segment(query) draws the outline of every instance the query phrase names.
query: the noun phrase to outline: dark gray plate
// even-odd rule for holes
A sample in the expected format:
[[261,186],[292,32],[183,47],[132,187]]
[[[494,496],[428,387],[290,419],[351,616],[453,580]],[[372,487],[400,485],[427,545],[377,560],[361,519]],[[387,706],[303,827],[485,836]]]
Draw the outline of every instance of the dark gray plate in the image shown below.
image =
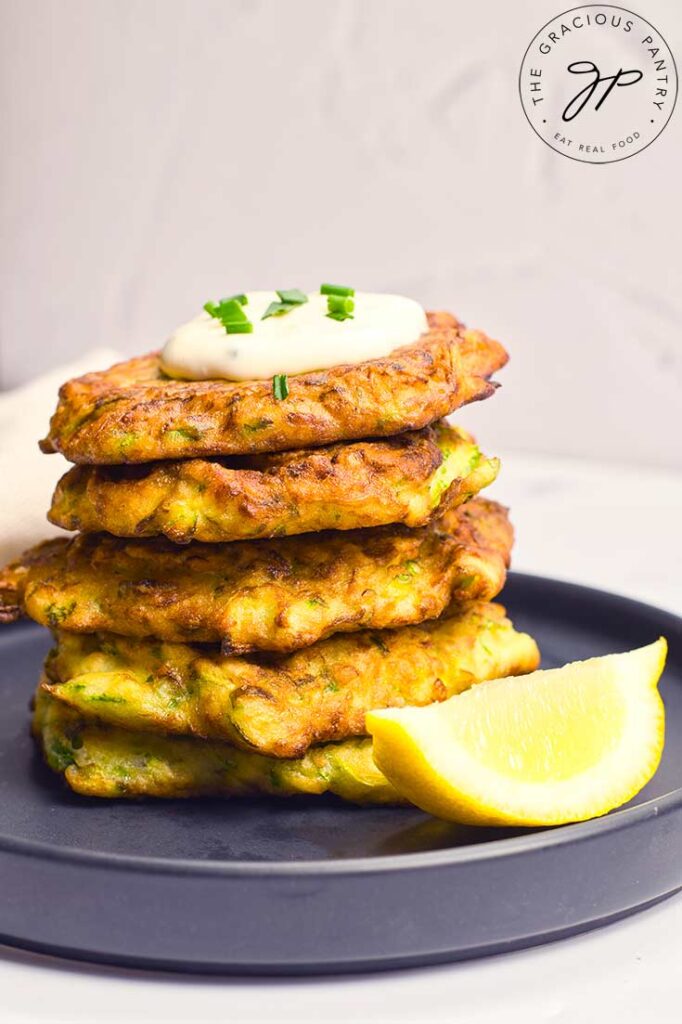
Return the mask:
[[375,969],[472,957],[545,941],[599,925],[664,897],[682,885],[682,619],[610,594],[545,579],[512,574],[503,599],[518,626],[534,633],[543,651],[545,666],[638,646],[666,634],[672,646],[662,689],[667,707],[668,736],[664,758],[656,777],[627,808],[592,822],[542,831],[461,829],[409,809],[359,809],[328,799],[287,801],[105,802],[73,796],[39,761],[28,736],[28,705],[50,637],[32,624],[6,628],[0,638],[0,941],[77,958],[184,970],[295,973]]

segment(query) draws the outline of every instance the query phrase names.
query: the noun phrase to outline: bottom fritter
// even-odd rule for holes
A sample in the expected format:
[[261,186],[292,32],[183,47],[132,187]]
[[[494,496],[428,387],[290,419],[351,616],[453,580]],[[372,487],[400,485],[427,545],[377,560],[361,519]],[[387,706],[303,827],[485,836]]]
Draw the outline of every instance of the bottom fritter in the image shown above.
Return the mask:
[[540,652],[531,636],[516,632],[499,605],[478,604],[452,617],[418,627],[333,638],[278,662],[226,658],[184,645],[164,645],[99,636],[86,637],[57,633],[57,645],[46,660],[46,674],[36,694],[33,728],[50,768],[63,774],[71,789],[84,795],[107,797],[161,797],[332,794],[356,803],[398,802],[398,796],[373,762],[371,740],[363,735],[365,712],[376,707],[429,704],[494,676],[525,673],[537,667]]
[[441,619],[402,629],[338,634],[286,657],[223,657],[215,648],[129,639],[111,634],[82,635],[56,630],[56,643],[44,666],[51,694],[83,715],[128,729],[215,739],[277,757],[299,757],[312,745],[365,734],[365,715],[370,709],[426,704],[442,700],[483,680],[532,671],[539,663],[538,647],[530,636],[516,631],[500,605],[475,602],[464,609],[454,606]]
[[225,744],[182,737],[165,737],[88,722],[40,688],[36,696],[33,730],[50,768],[63,775],[71,789],[80,794],[93,797],[148,797],[177,798],[207,796],[235,797],[260,795],[279,796],[332,794],[355,803],[391,804],[403,802],[373,762],[371,739],[353,739],[311,748],[303,757],[296,759],[278,759],[236,749]]

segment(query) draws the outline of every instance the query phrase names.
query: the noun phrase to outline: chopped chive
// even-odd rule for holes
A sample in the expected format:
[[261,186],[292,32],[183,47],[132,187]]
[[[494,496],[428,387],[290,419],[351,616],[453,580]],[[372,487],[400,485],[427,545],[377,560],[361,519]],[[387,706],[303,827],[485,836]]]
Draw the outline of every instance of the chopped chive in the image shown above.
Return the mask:
[[328,311],[326,316],[340,322],[353,318],[354,300],[350,298],[338,297],[330,296],[328,300]]
[[222,322],[227,334],[241,334],[252,333],[254,329],[253,323],[247,319],[243,322],[233,321]]
[[355,293],[354,289],[350,287],[328,284],[321,284],[320,293],[327,296],[327,312],[326,316],[339,322],[352,318],[355,305],[353,297]]
[[355,292],[353,288],[345,286],[323,283],[320,288],[320,293],[329,296],[354,296]]
[[241,304],[238,300],[234,299],[221,300],[218,306],[217,315],[221,320],[238,321],[244,321],[248,318]]
[[328,314],[337,314],[341,313],[346,315],[350,315],[354,312],[355,304],[354,299],[349,297],[335,296],[329,296],[328,301]]
[[415,560],[407,560],[402,567],[405,571],[394,577],[394,578],[403,583],[407,583],[411,581],[411,578],[419,574],[420,570],[419,562]]
[[278,290],[276,293],[281,301],[277,302],[275,301],[271,302],[261,319],[265,319],[274,316],[280,316],[289,313],[299,306],[308,302],[307,296],[298,289],[291,289],[287,290]]
[[274,301],[270,303],[262,317],[263,320],[272,316],[278,316],[291,311],[294,307],[293,305]]
[[298,303],[277,302],[273,301],[270,304],[263,315],[262,320],[273,316],[280,316],[289,313],[298,307]]
[[242,294],[223,299],[218,303],[206,302],[203,308],[209,315],[221,322],[227,333],[252,333],[253,327],[242,307],[248,300],[246,295]]
[[273,395],[276,400],[280,401],[286,399],[289,394],[289,388],[287,376],[284,374],[276,374],[273,378]]
[[277,294],[283,303],[289,303],[295,305],[304,304],[308,302],[308,297],[298,289],[290,289],[286,290],[277,290]]

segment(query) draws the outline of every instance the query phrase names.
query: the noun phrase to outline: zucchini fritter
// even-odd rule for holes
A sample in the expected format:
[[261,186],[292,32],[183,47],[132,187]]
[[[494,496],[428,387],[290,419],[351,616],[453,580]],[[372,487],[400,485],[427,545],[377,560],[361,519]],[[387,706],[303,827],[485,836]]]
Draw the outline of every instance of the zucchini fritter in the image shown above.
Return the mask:
[[422,526],[439,510],[462,503],[495,480],[499,460],[483,457],[470,435],[445,423],[388,439],[344,443],[323,448],[232,459],[173,460],[141,466],[75,466],[59,481],[48,518],[59,527],[87,532],[105,531],[121,537],[150,537],[164,535],[177,544],[190,541],[221,542],[315,532],[328,529],[347,530],[401,522],[411,528]]
[[224,658],[209,650],[188,646],[129,640],[111,634],[91,636],[57,631],[56,644],[45,665],[47,691],[85,716],[130,730],[190,735],[220,740],[277,757],[300,757],[311,745],[365,734],[365,715],[370,709],[428,704],[451,696],[483,680],[533,671],[540,657],[533,638],[515,631],[500,605],[474,604],[438,620],[396,630],[339,634],[282,659]]
[[138,797],[247,796],[260,795],[283,796],[331,793],[355,803],[404,803],[374,763],[371,740],[366,738],[312,748],[300,759],[277,759],[237,749],[226,744],[183,737],[166,737],[132,732],[85,721],[69,708],[39,690],[36,697],[33,730],[50,768],[64,776],[69,786],[79,794],[95,797]]
[[97,464],[136,463],[201,456],[249,454],[320,446],[349,439],[391,435],[422,428],[467,403],[490,396],[495,388],[487,379],[508,360],[503,347],[480,332],[467,329],[448,313],[429,313],[430,330],[415,343],[397,349],[387,357],[289,377],[289,395],[284,401],[274,398],[272,381],[233,382],[225,380],[189,381],[171,379],[162,372],[158,352],[130,360],[103,371],[69,381],[61,388],[58,407],[51,421],[49,435],[41,444],[43,452],[61,451],[71,462]]
[[159,540],[132,541],[96,534],[45,542],[0,573],[0,596],[6,601],[6,619],[23,607],[31,618],[46,626],[84,633],[101,631],[180,642],[221,642],[223,653],[246,653],[253,650],[292,651],[335,633],[407,625],[438,617],[453,600],[491,600],[502,588],[514,535],[505,510],[494,502],[477,499],[445,514],[436,525],[413,530],[400,526],[213,545],[192,542],[182,548]]

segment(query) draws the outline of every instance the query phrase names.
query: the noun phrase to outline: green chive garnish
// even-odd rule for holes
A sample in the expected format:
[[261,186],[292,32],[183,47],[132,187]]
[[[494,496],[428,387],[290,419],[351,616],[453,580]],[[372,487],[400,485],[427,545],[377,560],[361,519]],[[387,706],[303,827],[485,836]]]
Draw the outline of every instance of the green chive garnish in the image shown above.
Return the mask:
[[287,290],[276,290],[280,300],[279,302],[271,302],[264,314],[262,320],[272,316],[278,316],[289,313],[298,306],[308,302],[307,296],[298,289],[291,289]]
[[308,296],[298,289],[289,289],[287,290],[277,290],[277,294],[282,302],[296,305],[308,303]]
[[328,315],[336,316],[342,313],[344,319],[353,313],[355,306],[354,299],[349,297],[335,296],[328,296]]
[[291,305],[273,301],[269,305],[266,310],[261,319],[265,319],[274,316],[278,316],[291,311],[295,307]]
[[354,296],[355,292],[354,288],[326,283],[323,283],[320,288],[320,293],[329,296],[346,296],[344,297]]
[[327,296],[327,317],[334,319],[340,322],[353,317],[353,313],[355,305],[353,297],[355,293],[354,289],[346,286],[325,283],[320,286],[320,293]]
[[247,304],[248,300],[246,295],[241,294],[222,299],[217,304],[209,301],[204,304],[204,310],[211,316],[219,320],[225,329],[227,333],[249,333],[253,332],[253,326],[243,309],[243,305]]
[[238,321],[243,321],[248,319],[240,302],[236,298],[222,299],[217,308],[217,315],[221,320]]
[[252,333],[254,329],[253,323],[247,319],[243,322],[233,321],[224,322],[223,325],[227,334],[241,334]]
[[289,394],[289,388],[287,376],[284,374],[276,374],[273,378],[273,395],[276,400],[280,401],[286,399]]

